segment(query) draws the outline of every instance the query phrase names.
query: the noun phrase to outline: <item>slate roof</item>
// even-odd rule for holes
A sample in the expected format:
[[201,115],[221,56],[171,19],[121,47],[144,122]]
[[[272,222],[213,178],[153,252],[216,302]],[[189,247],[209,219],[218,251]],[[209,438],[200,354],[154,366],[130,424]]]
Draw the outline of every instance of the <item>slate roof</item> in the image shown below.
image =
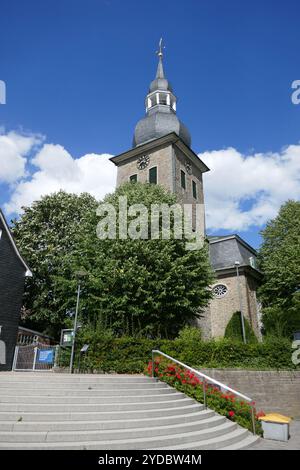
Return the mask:
[[255,263],[257,255],[257,251],[246,242],[242,238],[235,234],[222,236],[208,236],[209,244],[210,258],[212,266],[215,270],[233,267],[236,261],[240,262],[240,266],[250,266],[255,269],[257,269]]
[[3,213],[1,209],[0,210],[0,243],[1,245],[1,240],[2,230],[4,229],[6,232],[9,240],[13,248],[16,255],[17,256],[24,267],[25,272],[25,276],[29,277],[33,276],[28,266],[20,254],[20,253],[16,245],[5,218]]

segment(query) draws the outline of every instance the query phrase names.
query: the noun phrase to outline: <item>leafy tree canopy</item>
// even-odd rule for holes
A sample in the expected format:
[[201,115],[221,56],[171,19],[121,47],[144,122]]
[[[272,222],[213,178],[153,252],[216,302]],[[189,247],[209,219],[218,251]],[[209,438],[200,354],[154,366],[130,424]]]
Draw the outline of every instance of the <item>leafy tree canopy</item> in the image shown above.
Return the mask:
[[299,305],[300,273],[300,202],[290,200],[282,206],[277,217],[266,224],[266,228],[262,231],[263,243],[259,255],[260,267],[264,275],[264,280],[262,285],[259,290],[259,296],[263,306],[263,321],[266,332],[291,336],[292,330],[300,329],[300,315],[295,305]]
[[[211,296],[209,286],[213,279],[206,246],[198,250],[186,251],[186,240],[152,240],[112,239],[100,240],[96,234],[96,228],[100,219],[96,212],[97,203],[91,196],[71,196],[61,192],[55,195],[49,196],[25,211],[20,221],[15,223],[15,235],[21,250],[35,273],[26,297],[26,307],[31,309],[31,319],[38,320],[44,327],[50,323],[57,329],[67,324],[65,312],[74,308],[76,301],[76,290],[77,282],[73,273],[83,268],[88,274],[83,286],[81,296],[81,314],[80,323],[88,325],[95,329],[110,329],[116,334],[173,337],[184,324],[198,316],[200,311],[206,306]],[[176,202],[175,196],[158,185],[129,183],[120,187],[112,194],[107,196],[103,202],[112,204],[118,215],[119,211],[119,196],[127,196],[129,204],[142,203],[149,208],[152,203],[161,203],[172,204]]]
[[97,202],[90,194],[75,195],[61,192],[47,196],[36,202],[30,207],[23,208],[24,212],[19,219],[15,219],[12,224],[12,231],[19,249],[33,272],[33,277],[26,280],[24,303],[25,321],[27,325],[52,334],[64,323],[65,312],[61,309],[62,299],[57,296],[55,277],[61,274],[63,264],[68,256],[73,252],[78,234],[85,219],[90,212],[96,210]]

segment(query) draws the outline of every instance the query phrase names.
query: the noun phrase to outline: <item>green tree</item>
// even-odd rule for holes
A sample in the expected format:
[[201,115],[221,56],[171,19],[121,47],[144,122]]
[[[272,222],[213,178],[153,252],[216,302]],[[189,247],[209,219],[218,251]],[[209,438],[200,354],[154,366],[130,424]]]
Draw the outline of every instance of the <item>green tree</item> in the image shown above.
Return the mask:
[[259,263],[264,276],[263,283],[258,292],[263,308],[263,321],[265,332],[271,334],[290,336],[294,330],[300,329],[300,315],[297,306],[299,302],[300,276],[300,202],[289,200],[280,209],[278,216],[274,219],[267,223],[266,228],[262,231],[263,241],[259,254]]
[[84,220],[90,212],[95,210],[97,206],[96,200],[90,194],[83,194],[79,196],[61,191],[60,192],[47,196],[36,202],[30,207],[23,208],[24,212],[19,219],[13,221],[12,226],[13,234],[20,251],[28,263],[33,273],[33,277],[26,280],[24,300],[24,310],[27,314],[23,320],[26,324],[54,335],[67,320],[66,311],[63,307],[66,302],[57,294],[56,277],[61,275],[64,264],[74,249],[78,235]]
[[[65,270],[57,285],[62,297],[67,298],[67,293],[72,291],[69,269],[75,270],[82,266],[89,274],[82,296],[82,304],[86,310],[83,320],[95,329],[103,329],[108,328],[120,335],[124,334],[136,336],[163,337],[174,337],[181,327],[199,315],[199,311],[206,306],[211,296],[208,286],[212,281],[212,273],[209,262],[207,247],[193,251],[186,251],[186,240],[138,239],[114,239],[100,240],[96,234],[96,226],[100,219],[95,212],[91,212],[90,217],[81,231],[80,238],[72,256],[65,264]],[[112,204],[119,215],[119,196],[127,196],[128,205],[143,203],[148,209],[152,203],[165,203],[171,205],[176,202],[176,197],[158,185],[128,183],[118,188],[115,193],[106,197],[103,202]]]

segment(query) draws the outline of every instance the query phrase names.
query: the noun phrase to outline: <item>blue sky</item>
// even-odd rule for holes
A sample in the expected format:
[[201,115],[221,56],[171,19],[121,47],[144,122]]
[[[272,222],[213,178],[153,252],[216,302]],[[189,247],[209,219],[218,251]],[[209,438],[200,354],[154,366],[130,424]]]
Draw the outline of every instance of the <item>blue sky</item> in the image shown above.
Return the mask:
[[[297,180],[291,182],[287,165],[294,169],[300,140],[300,107],[291,103],[291,82],[300,78],[299,61],[300,30],[299,25],[300,3],[296,0],[277,1],[271,0],[183,0],[147,1],[123,0],[69,0],[33,1],[1,0],[0,56],[0,80],[6,81],[7,103],[0,106],[0,125],[3,136],[13,131],[21,135],[34,136],[35,142],[19,152],[26,161],[25,169],[18,178],[0,179],[0,205],[4,207],[16,191],[21,195],[20,183],[30,182],[42,158],[31,161],[37,149],[46,143],[57,146],[44,151],[57,150],[55,162],[59,166],[59,155],[64,149],[73,160],[92,154],[117,154],[131,147],[134,126],[144,113],[144,99],[149,83],[154,77],[157,61],[155,53],[160,35],[165,39],[165,70],[178,98],[178,115],[191,130],[193,151],[206,156],[208,162],[219,162],[207,187],[211,194],[215,191],[214,186],[224,179],[222,166],[227,165],[224,175],[235,174],[235,161],[238,165],[236,184],[241,185],[240,171],[252,171],[257,162],[261,165],[266,179],[269,175],[264,162],[271,162],[271,176],[277,174],[283,158],[285,167],[282,184],[291,188],[290,198],[298,197]],[[231,212],[225,223],[221,216],[210,223],[210,233],[237,232],[256,247],[259,242],[258,231],[263,227],[264,219],[261,212],[240,224],[227,221],[237,216],[244,216],[257,202],[264,203],[264,186],[253,187],[253,174],[248,190],[239,189],[234,200],[236,212]],[[277,197],[276,188],[268,188],[268,205],[263,214],[275,214],[279,204],[289,195],[289,191]],[[219,192],[209,196],[211,213],[217,211]],[[219,210],[224,214],[225,208],[221,199]],[[229,155],[223,152],[229,148],[236,150]],[[106,160],[104,174],[109,171]],[[283,148],[290,148],[286,155]]]

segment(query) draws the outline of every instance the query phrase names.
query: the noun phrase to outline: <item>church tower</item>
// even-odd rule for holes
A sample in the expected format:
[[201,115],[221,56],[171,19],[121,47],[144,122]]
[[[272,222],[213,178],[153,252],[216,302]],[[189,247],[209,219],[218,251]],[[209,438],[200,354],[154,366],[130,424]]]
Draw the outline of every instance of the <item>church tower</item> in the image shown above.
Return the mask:
[[[163,51],[162,40],[160,40],[158,53],[158,65],[155,79],[151,82],[145,101],[146,115],[136,124],[133,140],[133,148],[110,159],[118,167],[117,176],[117,186],[127,182],[139,182],[162,185],[171,192],[176,194],[178,202],[182,204],[191,204],[195,215],[196,204],[201,204],[204,209],[203,184],[203,173],[210,170],[191,148],[191,139],[189,131],[179,119],[177,115],[177,99],[170,83],[165,76],[163,65]],[[223,336],[227,325],[234,312],[241,311],[259,337],[259,307],[256,300],[256,290],[262,274],[255,268],[256,251],[237,235],[209,237],[210,260],[216,276],[215,282],[211,287],[214,296],[206,310],[198,322],[204,339]],[[200,235],[205,236],[205,224],[201,223]],[[239,267],[239,278],[237,278],[237,262]],[[198,229],[193,220],[193,229]]]
[[117,186],[129,181],[149,182],[151,184],[160,184],[170,191],[176,193],[179,203],[204,204],[202,174],[210,169],[208,168],[191,149],[191,139],[189,131],[179,119],[177,115],[177,100],[170,83],[165,76],[163,66],[163,51],[162,40],[160,40],[158,53],[158,65],[155,79],[151,82],[145,101],[146,115],[136,124],[133,140],[133,148],[110,159],[118,167],[117,178]]

